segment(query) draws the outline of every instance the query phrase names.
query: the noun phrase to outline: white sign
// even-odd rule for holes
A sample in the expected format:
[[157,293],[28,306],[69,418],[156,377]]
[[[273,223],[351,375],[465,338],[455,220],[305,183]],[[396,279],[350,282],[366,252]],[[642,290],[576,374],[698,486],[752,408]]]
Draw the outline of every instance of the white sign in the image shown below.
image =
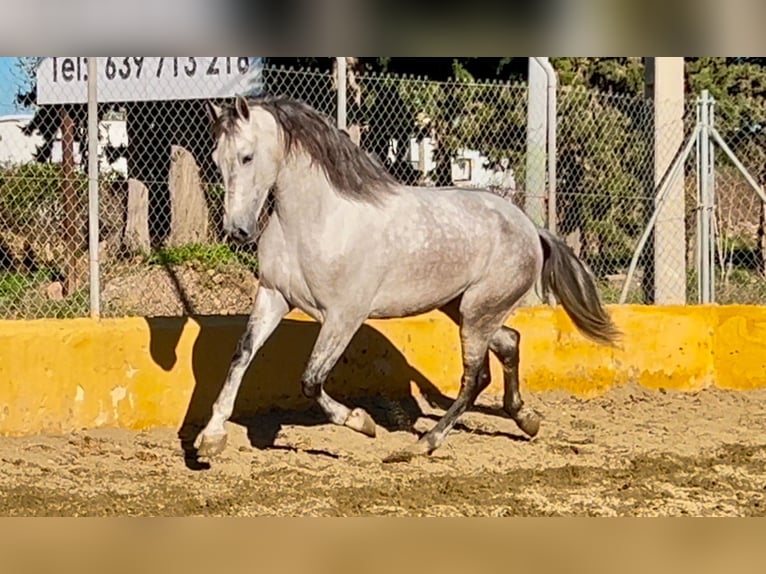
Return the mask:
[[[98,57],[97,98],[99,102],[119,102],[198,99],[229,97],[249,92],[259,86],[261,69],[260,65],[254,65],[249,57]],[[87,103],[87,57],[50,57],[43,60],[37,70],[37,104]]]

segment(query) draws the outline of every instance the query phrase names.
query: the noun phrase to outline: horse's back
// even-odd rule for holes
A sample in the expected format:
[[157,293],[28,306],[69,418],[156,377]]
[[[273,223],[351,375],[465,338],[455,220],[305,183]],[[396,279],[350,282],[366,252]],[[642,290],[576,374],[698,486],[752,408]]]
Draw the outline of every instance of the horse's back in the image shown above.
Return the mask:
[[503,229],[494,228],[495,233],[507,233],[511,235],[521,235],[537,241],[537,228],[524,211],[509,199],[494,193],[487,189],[456,186],[424,187],[416,187],[410,186],[404,188],[404,193],[409,194],[428,204],[430,208],[437,210],[457,206],[460,210],[463,217],[471,218],[475,217],[485,224],[489,223],[487,217],[491,218],[496,215],[501,217],[495,222]]
[[[378,222],[369,221],[364,227],[368,239],[360,238],[357,248],[364,244],[368,246],[367,257],[363,267],[366,273],[376,269],[376,292],[373,298],[372,317],[389,317],[425,311],[451,300],[470,289],[483,291],[486,297],[502,300],[507,292],[516,291],[515,282],[525,288],[539,271],[542,260],[542,250],[536,227],[516,205],[494,194],[456,187],[434,188],[416,188],[410,187],[391,197]],[[380,235],[372,232],[376,225],[381,231]]]

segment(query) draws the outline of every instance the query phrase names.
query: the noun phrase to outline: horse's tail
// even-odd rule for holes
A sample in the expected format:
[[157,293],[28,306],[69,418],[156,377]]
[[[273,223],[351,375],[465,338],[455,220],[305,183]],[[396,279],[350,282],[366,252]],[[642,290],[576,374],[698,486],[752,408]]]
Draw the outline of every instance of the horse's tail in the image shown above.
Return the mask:
[[594,341],[603,344],[614,344],[621,335],[600,300],[594,279],[569,246],[559,238],[547,230],[537,229],[543,248],[544,256],[541,279],[544,292],[551,291],[562,305],[567,314],[582,334]]

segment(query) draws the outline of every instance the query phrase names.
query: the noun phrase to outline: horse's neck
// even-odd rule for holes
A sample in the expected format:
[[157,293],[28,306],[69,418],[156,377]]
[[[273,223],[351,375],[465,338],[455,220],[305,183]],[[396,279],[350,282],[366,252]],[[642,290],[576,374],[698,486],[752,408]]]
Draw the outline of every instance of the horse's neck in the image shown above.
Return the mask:
[[302,154],[296,158],[292,158],[286,162],[278,177],[275,195],[276,201],[276,211],[283,224],[292,225],[304,225],[307,217],[315,221],[330,209],[334,209],[341,200],[334,192],[328,179],[320,167],[312,163]]

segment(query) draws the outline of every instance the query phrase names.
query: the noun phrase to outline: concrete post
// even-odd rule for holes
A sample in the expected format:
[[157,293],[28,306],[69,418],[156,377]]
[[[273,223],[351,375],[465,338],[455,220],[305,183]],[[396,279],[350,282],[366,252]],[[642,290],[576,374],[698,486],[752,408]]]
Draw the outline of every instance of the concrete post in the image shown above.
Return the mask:
[[543,68],[535,58],[528,58],[528,68],[529,74],[528,87],[526,176],[524,208],[527,214],[537,225],[543,227],[546,223],[546,158],[547,94],[547,77]]
[[[528,62],[528,89],[526,159],[524,203],[524,210],[534,223],[541,227],[546,227],[546,153],[548,108],[547,93],[548,79],[545,71],[538,59],[529,57]],[[541,296],[541,284],[538,280],[536,290],[530,291],[520,304],[523,306],[537,306],[544,302]]]
[[[669,168],[683,143],[684,129],[684,57],[658,57],[646,59],[646,89],[654,103],[654,185],[658,185]],[[654,303],[661,305],[686,304],[686,256],[684,180],[682,176],[668,189],[663,208],[657,220],[654,235]]]

